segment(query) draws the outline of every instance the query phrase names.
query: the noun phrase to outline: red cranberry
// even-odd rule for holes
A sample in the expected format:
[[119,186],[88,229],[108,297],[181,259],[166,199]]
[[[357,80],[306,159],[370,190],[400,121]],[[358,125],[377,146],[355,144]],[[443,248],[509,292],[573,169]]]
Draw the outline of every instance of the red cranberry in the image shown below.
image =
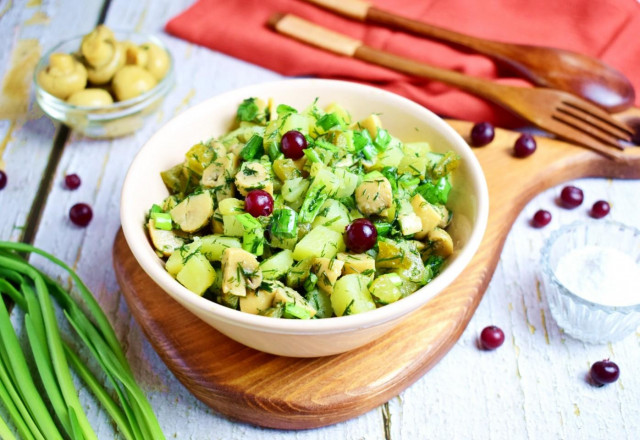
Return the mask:
[[535,139],[529,134],[524,133],[516,141],[514,145],[514,156],[521,158],[527,157],[534,153],[537,147]]
[[600,200],[594,203],[591,210],[591,216],[594,218],[599,219],[604,217],[608,215],[610,211],[610,205],[608,202]]
[[503,332],[498,326],[491,325],[483,329],[480,335],[480,342],[482,347],[486,350],[493,350],[499,347],[503,344],[505,337]]
[[298,131],[292,130],[286,133],[282,136],[281,143],[281,150],[285,157],[295,160],[300,159],[304,154],[303,150],[307,148],[307,141],[303,134]]
[[612,383],[618,380],[620,373],[619,367],[613,362],[607,359],[601,361],[595,362],[591,367],[590,372],[590,376],[595,385],[602,386],[606,384]]
[[0,190],[4,189],[6,187],[8,180],[6,173],[2,170],[0,170]]
[[541,209],[536,212],[533,217],[531,222],[533,226],[537,228],[541,228],[549,224],[552,218],[552,216],[550,212]]
[[491,123],[487,122],[481,122],[474,125],[471,131],[470,139],[473,146],[480,147],[488,144],[494,139],[495,133],[494,127]]
[[582,190],[574,186],[569,185],[563,188],[560,195],[560,201],[562,206],[568,209],[573,209],[581,205],[584,199],[584,195]]
[[254,217],[267,216],[273,212],[274,202],[271,194],[263,190],[258,189],[256,190],[249,191],[245,198],[245,210]]
[[78,175],[74,173],[75,174],[70,174],[65,176],[65,185],[68,189],[73,190],[77,189],[81,184],[81,180],[79,176]]
[[377,243],[377,230],[370,220],[364,218],[360,218],[355,220],[345,228],[345,243],[348,249],[356,253],[362,253],[372,248]]
[[72,222],[77,225],[83,227],[88,225],[92,219],[93,215],[91,207],[87,204],[83,203],[77,203],[71,207],[69,213],[69,217]]

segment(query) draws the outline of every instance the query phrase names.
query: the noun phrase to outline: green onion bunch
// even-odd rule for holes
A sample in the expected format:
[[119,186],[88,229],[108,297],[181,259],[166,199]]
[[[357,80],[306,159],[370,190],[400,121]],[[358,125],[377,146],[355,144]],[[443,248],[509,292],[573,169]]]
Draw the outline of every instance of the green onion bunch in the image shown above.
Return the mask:
[[[0,241],[0,293],[7,295],[24,313],[24,323],[30,350],[30,356],[23,352],[4,301],[0,301],[0,400],[11,418],[20,437],[25,440],[98,439],[82,408],[70,371],[70,366],[91,391],[114,421],[123,437],[129,440],[156,440],[165,438],[149,403],[137,383],[113,329],[106,316],[89,290],[69,266],[52,255],[27,244]],[[51,297],[56,302],[84,345],[97,361],[112,389],[108,391],[81,359],[62,338]],[[86,307],[87,313],[61,285],[37,269],[20,256],[18,252],[39,254],[62,268],[69,273]],[[0,416],[0,438],[7,440],[15,438],[7,423]],[[31,359],[36,368],[30,368]]]

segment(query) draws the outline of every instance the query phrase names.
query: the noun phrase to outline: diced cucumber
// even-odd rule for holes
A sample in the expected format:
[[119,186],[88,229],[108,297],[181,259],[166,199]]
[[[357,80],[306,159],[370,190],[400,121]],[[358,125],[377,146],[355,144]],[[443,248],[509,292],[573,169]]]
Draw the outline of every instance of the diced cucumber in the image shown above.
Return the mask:
[[225,236],[240,237],[244,236],[244,228],[241,223],[237,220],[236,215],[222,215],[223,223],[223,232]]
[[219,206],[220,213],[223,215],[231,215],[240,214],[244,212],[244,208],[245,206],[244,201],[234,198],[228,198],[220,201]]
[[196,252],[189,256],[182,269],[177,273],[176,278],[183,286],[200,296],[214,283],[216,275],[215,271],[206,257],[198,252]]
[[395,273],[389,273],[377,277],[370,286],[370,292],[381,304],[389,304],[396,301],[402,297],[402,285],[405,280]]
[[292,251],[285,249],[272,256],[260,263],[260,267],[264,279],[271,280],[278,279],[287,274],[293,265],[294,261],[292,255]]
[[294,288],[300,287],[305,281],[309,276],[311,268],[313,262],[313,258],[307,258],[302,260],[295,264],[287,274],[286,281],[287,286]]
[[260,222],[249,213],[236,215],[236,219],[240,222],[244,230],[243,237],[242,249],[254,255],[259,256],[264,253],[264,230]]
[[210,261],[221,261],[224,250],[231,247],[236,248],[241,248],[242,246],[241,241],[234,237],[215,234],[202,237],[200,241],[200,247],[199,251]]
[[305,296],[305,298],[309,304],[313,306],[317,311],[316,318],[330,318],[333,314],[333,309],[331,304],[331,300],[329,295],[317,289],[315,289],[308,292]]
[[342,181],[336,175],[326,168],[322,168],[316,173],[313,181],[310,187],[310,191],[319,188],[330,197],[335,195],[341,187]]
[[370,278],[363,275],[357,274],[343,275],[336,283],[331,298],[332,307],[336,316],[342,316],[362,313],[367,311],[374,310],[376,306],[367,287]]
[[304,134],[310,134],[310,127],[315,126],[315,121],[313,118],[309,118],[307,115],[298,113],[289,113],[283,117],[284,121],[280,126],[278,130],[281,136],[288,132],[293,130],[298,131]]
[[318,226],[313,229],[299,241],[294,249],[293,258],[297,261],[313,257],[320,257],[333,258],[339,252],[346,250],[342,234],[323,226]]
[[312,227],[321,226],[327,227],[339,233],[343,233],[346,227],[350,222],[349,212],[343,204],[336,200],[332,199],[328,199],[322,206],[312,224]]

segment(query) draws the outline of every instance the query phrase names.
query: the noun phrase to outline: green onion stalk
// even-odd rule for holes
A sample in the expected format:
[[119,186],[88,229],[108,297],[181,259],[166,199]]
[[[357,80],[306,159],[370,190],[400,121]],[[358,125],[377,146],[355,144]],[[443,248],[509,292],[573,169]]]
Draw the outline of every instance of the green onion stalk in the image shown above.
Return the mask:
[[[138,385],[111,324],[90,291],[70,267],[52,255],[28,244],[0,241],[0,293],[8,296],[24,313],[24,325],[35,369],[30,368],[29,361],[20,344],[4,302],[0,300],[0,401],[4,406],[20,438],[50,440],[64,439],[81,440],[98,439],[79,400],[70,369],[71,367],[114,421],[122,436],[128,440],[165,439],[148,400]],[[58,304],[67,320],[82,342],[98,363],[112,388],[115,399],[79,356],[62,338],[51,298]],[[53,280],[26,261],[17,253],[34,253],[39,254],[68,272],[86,306],[86,312],[59,283]],[[0,418],[0,438],[12,439],[16,438],[4,419]]]

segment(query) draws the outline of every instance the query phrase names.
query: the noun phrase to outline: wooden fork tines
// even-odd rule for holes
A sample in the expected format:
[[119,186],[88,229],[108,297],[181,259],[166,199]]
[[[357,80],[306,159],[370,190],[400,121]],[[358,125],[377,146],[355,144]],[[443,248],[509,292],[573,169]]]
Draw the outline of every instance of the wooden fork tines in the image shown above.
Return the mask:
[[582,99],[568,93],[546,88],[534,88],[507,86],[456,72],[436,67],[364,45],[361,41],[327,29],[290,14],[275,14],[269,22],[270,26],[278,32],[306,43],[338,54],[351,57],[382,66],[414,76],[440,81],[495,103],[542,129],[560,137],[591,149],[609,158],[616,160],[624,160],[624,142],[630,142],[634,132],[626,125],[616,120],[604,110]]

